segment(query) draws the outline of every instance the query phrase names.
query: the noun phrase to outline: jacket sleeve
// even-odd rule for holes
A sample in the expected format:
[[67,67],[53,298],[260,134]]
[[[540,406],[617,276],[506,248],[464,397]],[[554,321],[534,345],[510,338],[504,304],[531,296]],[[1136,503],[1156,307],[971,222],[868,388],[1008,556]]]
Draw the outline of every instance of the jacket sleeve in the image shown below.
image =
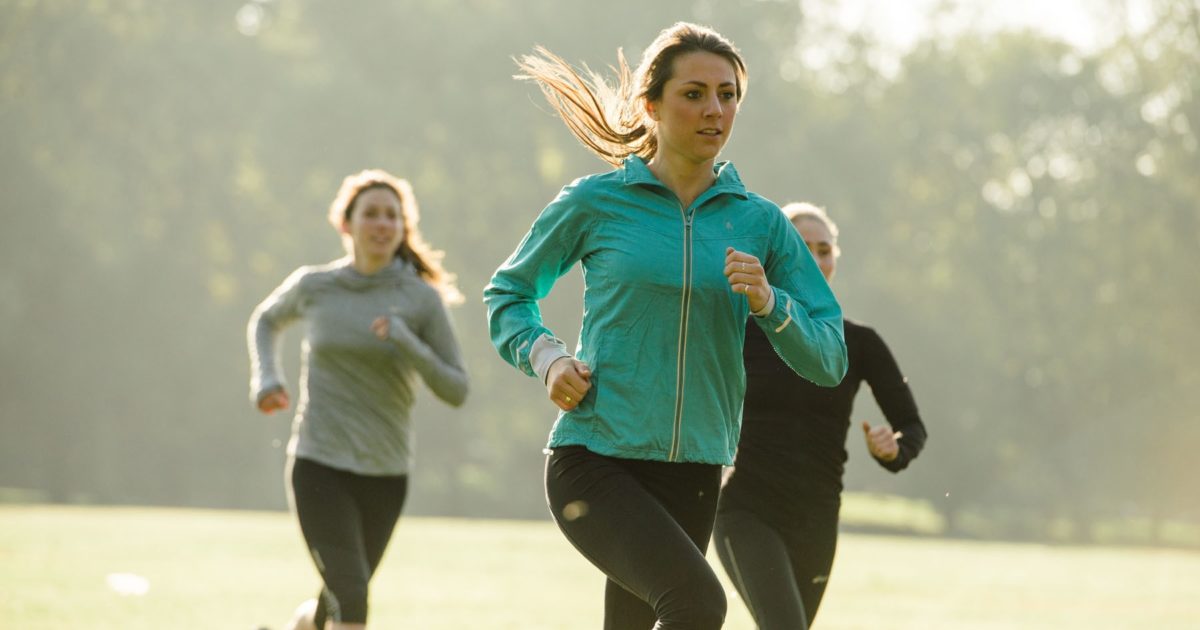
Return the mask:
[[841,308],[808,250],[794,228],[779,209],[774,207],[771,219],[769,250],[764,265],[768,282],[774,292],[774,308],[768,315],[752,318],[764,332],[783,361],[796,373],[820,386],[832,387],[838,385],[846,373],[848,362],[844,336]]
[[564,274],[583,256],[589,215],[583,203],[585,195],[579,192],[578,181],[563,189],[555,199],[542,211],[516,249],[496,271],[482,294],[488,312],[489,331],[492,342],[502,358],[527,374],[545,381],[550,364],[559,358],[570,355],[565,346],[544,324],[537,302],[548,295],[556,280]]
[[862,336],[861,353],[856,349],[856,368],[862,372],[880,409],[893,430],[903,433],[898,441],[900,450],[898,456],[890,462],[876,461],[890,472],[902,471],[922,450],[928,436],[910,388],[897,363],[885,342],[874,330],[867,328]]
[[303,303],[302,281],[308,270],[302,267],[292,274],[253,310],[247,328],[247,338],[250,362],[250,398],[256,404],[267,394],[273,391],[283,389],[285,385],[278,344],[278,338],[286,327],[300,317]]

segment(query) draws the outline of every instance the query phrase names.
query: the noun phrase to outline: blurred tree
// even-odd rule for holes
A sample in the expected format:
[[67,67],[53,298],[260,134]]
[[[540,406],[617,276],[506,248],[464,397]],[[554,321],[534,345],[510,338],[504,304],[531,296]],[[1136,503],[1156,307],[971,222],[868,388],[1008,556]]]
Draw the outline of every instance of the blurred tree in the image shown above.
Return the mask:
[[[474,381],[472,398],[461,412],[418,404],[419,446],[412,510],[423,513],[542,517],[541,448],[554,414],[537,385],[500,361],[490,347],[478,294],[543,205],[572,178],[606,168],[575,143],[532,86],[511,80],[514,57],[539,44],[596,68],[612,63],[620,46],[634,63],[658,30],[681,18],[714,24],[743,47],[751,69],[750,91],[728,152],[752,188],[781,203],[804,198],[827,206],[842,225],[846,255],[836,287],[849,315],[877,325],[901,358],[932,430],[930,449],[910,472],[895,478],[852,466],[848,487],[924,498],[963,527],[981,514],[1004,534],[1043,534],[1027,524],[1065,518],[1084,537],[1089,524],[1115,515],[1200,521],[1200,502],[1189,488],[1188,445],[1198,440],[1200,314],[1200,160],[1198,156],[1200,23],[1198,3],[1150,0],[1154,25],[1089,54],[1035,33],[929,35],[903,57],[890,58],[882,43],[832,27],[806,10],[829,2],[696,0],[687,10],[630,1],[570,5],[532,0],[518,10],[496,0],[371,2],[347,6],[310,0],[148,4],[137,0],[0,2],[0,174],[6,211],[0,246],[0,487],[32,489],[53,500],[259,507],[283,507],[281,469],[288,422],[256,415],[246,400],[245,322],[253,305],[297,265],[331,259],[342,253],[323,213],[342,176],[365,167],[383,167],[413,180],[429,240],[445,251],[469,302],[454,313]],[[546,318],[565,339],[578,332],[579,280],[572,272],[544,304]],[[296,350],[286,364],[294,387]]]

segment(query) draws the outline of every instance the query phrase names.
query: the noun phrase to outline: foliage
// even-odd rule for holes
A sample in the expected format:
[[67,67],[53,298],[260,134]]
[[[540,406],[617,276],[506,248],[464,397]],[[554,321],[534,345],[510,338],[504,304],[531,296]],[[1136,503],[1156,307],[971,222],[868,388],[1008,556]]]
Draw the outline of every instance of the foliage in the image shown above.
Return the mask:
[[[895,479],[865,465],[850,469],[848,487],[925,500],[950,520],[995,509],[1028,511],[1085,533],[1087,523],[1117,516],[1200,521],[1200,501],[1191,486],[1190,445],[1200,441],[1200,336],[1195,326],[1200,309],[1200,155],[1200,11],[1195,2],[1150,1],[1155,24],[1088,53],[1032,32],[927,36],[885,72],[880,44],[860,34],[829,32],[839,53],[821,68],[806,65],[806,45],[820,28],[797,2],[700,0],[683,12],[661,4],[523,2],[520,10],[496,0],[330,3],[311,0],[200,3],[97,0],[86,3],[2,0],[0,12],[0,119],[6,227],[0,231],[0,429],[0,486],[36,491],[55,501],[282,508],[280,476],[287,421],[257,417],[246,402],[245,320],[253,306],[294,267],[339,256],[338,239],[321,217],[342,175],[375,165],[411,178],[423,209],[423,230],[458,276],[469,303],[454,313],[473,379],[473,397],[461,412],[421,401],[419,458],[412,507],[419,514],[541,516],[541,448],[554,413],[537,385],[502,363],[490,349],[478,294],[541,207],[570,178],[605,168],[579,148],[530,86],[511,80],[512,58],[538,44],[595,67],[614,62],[617,46],[634,59],[658,29],[680,18],[709,22],[743,46],[751,68],[750,90],[728,153],[753,189],[781,202],[804,198],[826,206],[842,226],[844,258],[836,287],[849,315],[877,326],[909,374],[931,432],[929,452]],[[544,304],[548,321],[567,339],[578,325],[578,278],[572,274]]]

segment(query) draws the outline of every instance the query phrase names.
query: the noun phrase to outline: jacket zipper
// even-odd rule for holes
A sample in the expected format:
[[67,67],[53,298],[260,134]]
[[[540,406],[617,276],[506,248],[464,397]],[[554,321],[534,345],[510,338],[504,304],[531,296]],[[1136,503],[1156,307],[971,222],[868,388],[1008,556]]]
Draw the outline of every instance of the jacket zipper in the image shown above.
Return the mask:
[[681,300],[681,309],[680,330],[677,355],[677,379],[672,441],[667,461],[673,462],[677,461],[681,447],[681,436],[684,395],[686,359],[686,343],[692,281],[692,223],[694,211],[688,211],[680,203],[680,208],[684,223],[683,262],[683,290]]

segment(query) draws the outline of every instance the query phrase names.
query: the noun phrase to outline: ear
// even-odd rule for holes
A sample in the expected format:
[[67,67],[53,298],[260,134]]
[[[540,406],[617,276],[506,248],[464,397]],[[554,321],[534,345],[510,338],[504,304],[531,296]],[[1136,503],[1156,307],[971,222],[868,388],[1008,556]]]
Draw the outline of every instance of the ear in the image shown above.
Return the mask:
[[650,101],[646,100],[644,103],[645,112],[648,117],[656,122],[660,120],[659,115],[657,111],[657,105]]

